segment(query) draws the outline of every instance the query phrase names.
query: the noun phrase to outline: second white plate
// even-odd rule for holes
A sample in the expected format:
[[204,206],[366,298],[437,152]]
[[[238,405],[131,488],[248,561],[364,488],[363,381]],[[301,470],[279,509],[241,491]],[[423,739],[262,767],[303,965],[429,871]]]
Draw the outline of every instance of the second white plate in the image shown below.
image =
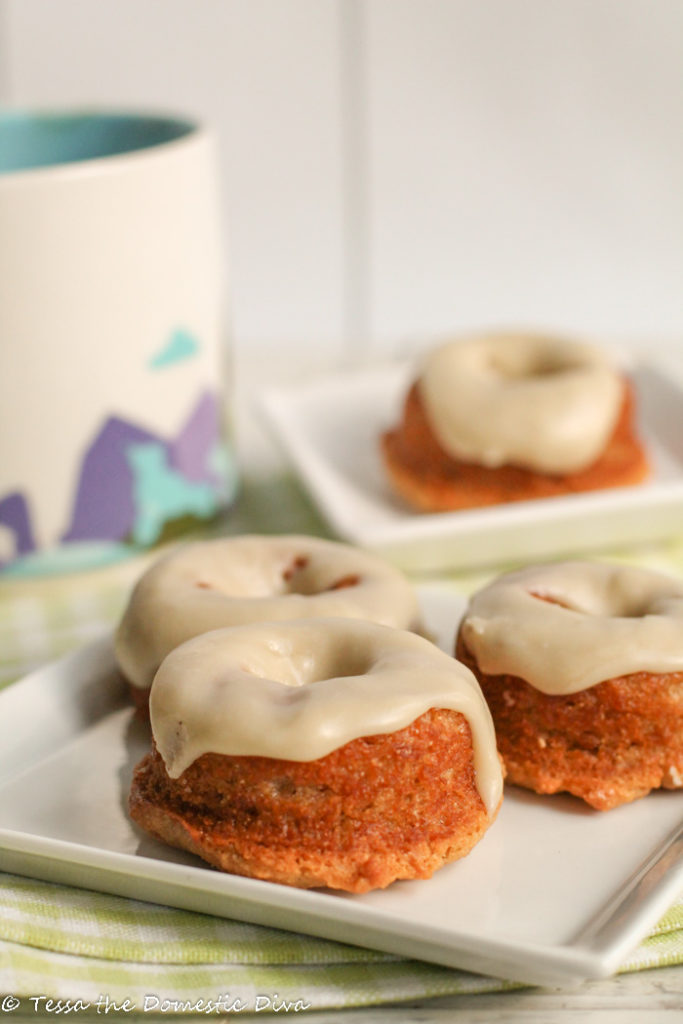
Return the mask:
[[640,425],[653,465],[653,477],[643,485],[450,513],[424,514],[410,512],[391,492],[381,461],[378,443],[381,433],[395,422],[414,369],[412,364],[390,365],[337,374],[293,387],[268,390],[262,397],[262,409],[271,428],[325,518],[341,538],[377,550],[408,571],[429,572],[503,563],[509,560],[564,556],[618,545],[654,541],[680,532],[683,518],[683,390],[657,366],[640,366],[633,371],[638,403]]

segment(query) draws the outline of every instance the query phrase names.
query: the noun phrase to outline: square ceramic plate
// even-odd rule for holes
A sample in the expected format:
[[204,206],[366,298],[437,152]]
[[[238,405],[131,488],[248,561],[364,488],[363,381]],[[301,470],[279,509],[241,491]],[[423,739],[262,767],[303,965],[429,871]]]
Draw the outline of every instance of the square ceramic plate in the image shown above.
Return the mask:
[[[104,639],[8,688],[0,694],[0,869],[40,878],[316,935],[414,958],[532,983],[557,983],[611,974],[667,909],[683,887],[683,792],[661,792],[603,815],[568,797],[543,798],[509,788],[497,820],[467,858],[442,868],[428,881],[404,882],[358,897],[321,890],[304,891],[219,873],[193,857],[154,841],[130,823],[125,808],[132,769],[149,746],[147,728],[134,718],[114,664],[110,639]],[[445,586],[420,589],[426,620],[444,648],[451,649],[462,602]]]
[[381,366],[324,377],[293,387],[267,390],[260,404],[275,438],[283,448],[326,520],[340,537],[382,553],[408,571],[429,572],[503,563],[507,560],[555,557],[617,545],[651,541],[680,533],[683,510],[683,389],[663,369],[642,365],[630,370],[636,387],[641,433],[648,447],[653,465],[652,478],[642,485],[449,513],[423,514],[409,511],[390,491],[380,458],[378,440],[382,432],[395,423],[414,368],[413,363]]

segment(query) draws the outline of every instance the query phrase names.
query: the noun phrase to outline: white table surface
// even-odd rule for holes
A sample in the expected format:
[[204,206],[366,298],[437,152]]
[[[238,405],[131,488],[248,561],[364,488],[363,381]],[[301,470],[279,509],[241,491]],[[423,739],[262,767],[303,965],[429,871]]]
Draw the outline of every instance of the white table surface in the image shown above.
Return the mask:
[[494,1022],[498,1024],[596,1024],[677,1024],[683,1020],[683,966],[644,971],[563,989],[528,989],[506,993],[448,997],[379,1008],[305,1013],[306,1024],[433,1024],[443,1024],[460,1020],[469,1024]]

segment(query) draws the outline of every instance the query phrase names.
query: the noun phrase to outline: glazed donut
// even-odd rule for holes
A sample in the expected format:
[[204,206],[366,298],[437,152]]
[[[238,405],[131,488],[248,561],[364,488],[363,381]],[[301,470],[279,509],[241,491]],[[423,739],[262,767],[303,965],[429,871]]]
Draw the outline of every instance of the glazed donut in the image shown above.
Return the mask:
[[427,358],[418,386],[428,419],[439,443],[453,457],[494,467],[510,463],[537,471],[565,474],[587,468],[603,450],[615,426],[621,402],[621,379],[598,351],[588,345],[537,336],[494,335],[447,344],[433,351]]
[[135,699],[144,707],[153,676],[166,654],[188,638],[216,628],[266,620],[282,620],[322,616],[363,618],[409,630],[419,625],[418,602],[413,588],[401,573],[376,556],[344,544],[298,535],[264,536],[248,535],[187,544],[156,562],[137,582],[115,636],[115,650],[120,670],[132,686]]
[[509,781],[545,793],[568,791],[601,810],[641,797],[654,788],[683,787],[683,583],[651,570],[586,561],[576,561],[530,567],[502,576],[473,596],[460,627],[455,654],[475,672],[491,709]]
[[524,335],[502,334],[447,343],[429,353],[417,379],[407,396],[401,424],[382,437],[382,450],[389,475],[398,492],[419,509],[440,510],[490,504],[640,482],[648,471],[644,451],[632,433],[633,397],[629,385],[596,348],[568,340]]
[[465,855],[483,835],[497,813],[502,794],[502,773],[489,712],[473,673],[419,635],[357,619],[323,618],[218,629],[197,637],[170,652],[155,677],[149,702],[154,748],[135,770],[129,808],[132,818],[155,837],[196,854],[222,870],[301,887],[326,886],[357,892],[385,886],[398,878],[428,878],[440,865]]

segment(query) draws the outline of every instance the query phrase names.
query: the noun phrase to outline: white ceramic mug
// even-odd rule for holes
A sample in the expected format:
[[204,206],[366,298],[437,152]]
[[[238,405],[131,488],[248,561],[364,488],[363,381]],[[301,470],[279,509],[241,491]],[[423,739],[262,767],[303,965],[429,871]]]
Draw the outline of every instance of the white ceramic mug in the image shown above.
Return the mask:
[[110,112],[8,112],[0,114],[0,571],[7,577],[102,565],[159,542],[183,524],[209,518],[232,499],[235,482],[225,431],[226,283],[213,142],[205,127],[181,118]]

